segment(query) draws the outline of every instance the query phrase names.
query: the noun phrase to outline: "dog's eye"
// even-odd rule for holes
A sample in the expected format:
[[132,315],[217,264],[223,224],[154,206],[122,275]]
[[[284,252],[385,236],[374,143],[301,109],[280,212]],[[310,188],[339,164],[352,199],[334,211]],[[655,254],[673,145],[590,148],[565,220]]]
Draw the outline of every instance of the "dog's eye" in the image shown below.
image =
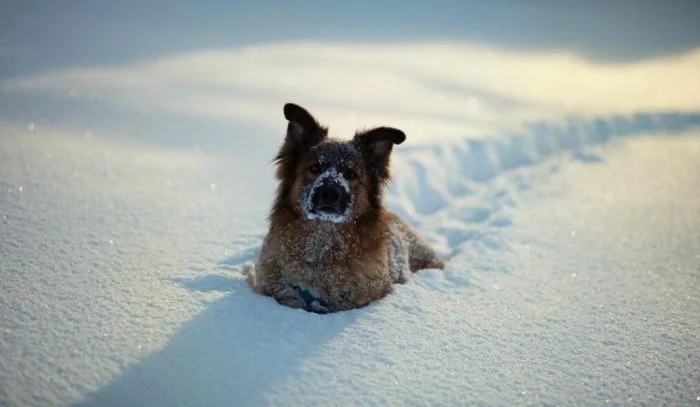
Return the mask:
[[358,176],[356,172],[354,170],[350,169],[351,170],[347,170],[345,174],[345,178],[348,180],[353,180],[357,178]]
[[321,169],[319,165],[315,164],[310,167],[309,168],[309,172],[311,172],[313,174],[319,174],[321,171]]

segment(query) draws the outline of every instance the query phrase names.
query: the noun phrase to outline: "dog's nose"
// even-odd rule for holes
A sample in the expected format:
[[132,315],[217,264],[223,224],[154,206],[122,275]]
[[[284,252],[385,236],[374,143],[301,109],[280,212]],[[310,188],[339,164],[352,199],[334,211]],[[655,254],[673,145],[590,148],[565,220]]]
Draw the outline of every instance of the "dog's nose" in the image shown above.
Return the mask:
[[341,191],[339,187],[334,185],[324,185],[319,189],[318,194],[318,203],[321,205],[325,205],[334,206],[338,204],[341,197]]
[[339,215],[345,213],[349,204],[349,198],[348,193],[344,190],[342,186],[336,183],[327,183],[320,186],[313,192],[312,198],[312,211],[316,213],[329,213]]

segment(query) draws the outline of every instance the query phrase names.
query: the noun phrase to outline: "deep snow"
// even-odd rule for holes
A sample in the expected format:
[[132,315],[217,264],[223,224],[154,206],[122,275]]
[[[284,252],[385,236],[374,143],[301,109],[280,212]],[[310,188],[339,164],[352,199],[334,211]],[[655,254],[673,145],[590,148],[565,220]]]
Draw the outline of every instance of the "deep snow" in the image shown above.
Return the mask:
[[[699,6],[690,2],[569,3],[417,2],[397,8],[393,2],[262,2],[247,5],[217,0],[209,4],[173,2],[166,7],[130,1],[41,5],[4,0],[0,11],[0,405],[144,406],[356,405],[700,405],[700,75],[700,32],[693,18]],[[428,239],[447,261],[447,269],[422,272],[385,298],[362,309],[323,316],[287,308],[249,290],[245,272],[258,255],[275,186],[272,162],[286,126],[281,109],[285,102],[301,103],[329,128],[331,137],[348,138],[358,129],[387,125],[406,131],[407,141],[393,150],[393,175],[386,203]]]
[[0,139],[1,273],[0,399],[12,405],[119,405],[454,404],[694,404],[700,396],[700,317],[697,287],[700,282],[700,137],[698,116],[658,114],[570,122],[562,126],[536,126],[529,132],[477,140],[450,141],[396,149],[389,205],[415,225],[449,260],[447,270],[423,272],[384,299],[363,309],[322,316],[281,307],[271,299],[252,294],[241,271],[258,253],[274,186],[269,152],[212,152],[147,145],[106,135],[4,125]]

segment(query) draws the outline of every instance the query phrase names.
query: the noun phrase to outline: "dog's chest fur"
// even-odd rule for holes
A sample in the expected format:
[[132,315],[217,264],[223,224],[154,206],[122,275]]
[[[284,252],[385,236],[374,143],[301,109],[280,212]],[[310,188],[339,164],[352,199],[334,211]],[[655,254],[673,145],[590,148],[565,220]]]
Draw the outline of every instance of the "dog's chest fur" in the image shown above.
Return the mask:
[[349,250],[353,250],[358,243],[352,238],[351,234],[341,230],[334,225],[326,223],[314,222],[318,224],[308,228],[302,236],[297,236],[297,241],[290,244],[290,253],[296,258],[300,259],[302,264],[321,265],[327,266],[328,261],[324,261],[324,259],[336,261],[347,256]]
[[330,308],[335,310],[359,307],[385,295],[391,290],[391,279],[388,267],[387,227],[365,227],[353,225],[339,225],[326,222],[311,222],[304,220],[289,223],[272,229],[264,243],[262,261],[277,274],[277,287],[267,287],[273,291],[284,292],[287,286],[307,287],[319,293]]

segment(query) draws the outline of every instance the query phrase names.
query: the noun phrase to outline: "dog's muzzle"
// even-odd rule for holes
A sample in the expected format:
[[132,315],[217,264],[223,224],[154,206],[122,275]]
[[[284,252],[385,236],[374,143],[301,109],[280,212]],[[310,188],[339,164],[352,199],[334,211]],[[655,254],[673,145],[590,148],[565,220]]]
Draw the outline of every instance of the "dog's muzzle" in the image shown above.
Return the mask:
[[340,184],[330,181],[329,182],[325,182],[318,186],[312,193],[311,201],[312,205],[312,212],[317,213],[323,213],[341,215],[345,213],[350,202],[350,198],[345,189]]

